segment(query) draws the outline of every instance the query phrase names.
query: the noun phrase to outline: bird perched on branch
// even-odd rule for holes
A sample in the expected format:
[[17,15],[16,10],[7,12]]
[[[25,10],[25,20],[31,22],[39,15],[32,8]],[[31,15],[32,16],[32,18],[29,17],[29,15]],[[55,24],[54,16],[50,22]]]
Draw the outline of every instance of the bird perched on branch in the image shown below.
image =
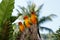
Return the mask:
[[18,25],[19,25],[19,29],[22,33],[25,29],[25,28],[23,24],[21,23],[23,22],[19,22]]
[[37,18],[36,12],[32,11],[31,14],[31,18],[30,19],[32,23],[37,25],[36,29],[37,27],[37,31],[40,38],[41,37],[39,32],[39,28],[37,24],[38,21]]
[[31,18],[30,19],[33,24],[36,24],[37,22],[37,17],[35,12],[33,12],[35,11],[31,12]]
[[29,28],[30,28],[31,24],[29,19],[28,16],[24,16],[24,22],[26,27]]

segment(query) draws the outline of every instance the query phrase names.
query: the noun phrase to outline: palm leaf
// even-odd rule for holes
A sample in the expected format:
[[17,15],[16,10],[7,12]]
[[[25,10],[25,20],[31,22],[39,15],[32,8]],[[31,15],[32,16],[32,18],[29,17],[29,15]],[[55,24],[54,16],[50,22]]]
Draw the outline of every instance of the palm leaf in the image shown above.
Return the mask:
[[16,9],[18,13],[18,17],[22,15],[22,13],[17,9]]
[[14,0],[2,0],[2,2],[0,4],[0,25],[1,23],[0,27],[1,26],[4,20],[9,19],[12,13],[14,6]]
[[19,17],[13,16],[10,17],[11,23],[12,23]]
[[11,16],[10,18],[12,24],[16,19],[19,19],[17,18],[23,14],[21,13],[20,12],[17,8],[16,10],[18,13],[18,15],[16,16]]
[[22,15],[25,16],[25,15],[30,16],[28,9],[24,7],[18,6],[22,11],[22,13],[19,13],[21,12],[17,9],[16,9],[18,12],[18,16]]
[[52,29],[45,27],[40,27],[40,30],[46,30],[50,32],[54,33]]
[[25,12],[25,7],[17,6],[23,11],[21,12]]
[[52,14],[50,15],[49,16],[40,18],[40,21],[39,19],[38,24],[44,23],[44,22],[48,21],[52,21],[52,18],[50,17],[55,17],[57,15]]
[[[11,32],[12,28],[12,25],[11,27],[12,23],[10,21],[10,17],[11,17],[14,6],[14,0],[2,0],[2,2],[0,4],[0,26],[2,29],[0,33],[1,33],[1,37],[0,40],[9,40],[9,39],[12,35],[12,30]],[[10,34],[11,34],[11,35],[10,36]],[[9,35],[9,36],[8,37],[8,35]]]
[[25,7],[17,6],[21,9],[22,13],[20,13],[20,12],[17,8],[17,10],[19,14],[23,14],[23,16],[28,14],[27,11],[27,9]]
[[38,23],[40,24],[45,22],[47,21],[51,21],[53,20],[49,17],[42,17]]
[[29,2],[28,7],[29,12],[34,11],[35,11],[35,4],[34,3],[30,3]]
[[36,12],[38,15],[39,13],[42,8],[44,4],[43,4],[41,5],[40,5],[38,9],[37,8]]

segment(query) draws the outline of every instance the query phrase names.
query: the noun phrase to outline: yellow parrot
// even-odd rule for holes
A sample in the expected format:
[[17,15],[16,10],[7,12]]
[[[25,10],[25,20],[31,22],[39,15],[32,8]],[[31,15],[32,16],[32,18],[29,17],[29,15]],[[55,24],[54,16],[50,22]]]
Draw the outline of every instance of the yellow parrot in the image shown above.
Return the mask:
[[23,24],[21,23],[23,22],[19,22],[18,25],[19,25],[19,29],[22,33],[25,29],[25,28]]
[[36,24],[37,22],[37,17],[35,13],[36,12],[31,12],[31,18],[30,19],[33,24]]
[[28,28],[30,28],[30,21],[28,17],[29,16],[24,16],[25,27],[26,26]]

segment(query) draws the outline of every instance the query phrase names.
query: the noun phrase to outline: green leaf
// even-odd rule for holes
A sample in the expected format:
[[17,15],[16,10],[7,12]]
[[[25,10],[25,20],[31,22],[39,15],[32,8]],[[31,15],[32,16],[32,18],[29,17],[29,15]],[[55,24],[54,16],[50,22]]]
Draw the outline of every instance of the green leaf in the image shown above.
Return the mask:
[[49,17],[42,17],[39,22],[39,24],[43,23],[47,21],[51,21],[53,20]]
[[1,26],[4,20],[9,19],[11,18],[9,17],[13,14],[12,13],[14,6],[14,0],[2,0],[2,2],[0,4],[0,25],[1,23],[0,27]]
[[20,15],[26,16],[24,15],[30,16],[28,9],[24,7],[19,6],[17,6],[21,9],[22,13],[17,9],[16,9],[18,13],[18,16],[22,16]]
[[36,13],[38,13],[39,15],[39,13],[42,8],[44,4],[40,5],[38,9],[37,8]]
[[10,17],[11,23],[12,23],[19,17],[13,16]]
[[22,13],[17,9],[16,9],[18,13],[18,17],[22,15]]
[[25,12],[25,7],[17,6],[23,11],[21,12]]
[[50,17],[55,17],[57,15],[52,14],[50,15],[49,16],[40,18],[40,21],[39,19],[38,24],[44,23],[44,22],[48,21],[52,21],[52,18]]
[[35,9],[36,5],[33,3],[29,3],[28,6],[28,11],[30,12],[35,11]]
[[54,33],[52,29],[46,27],[42,27],[41,25],[40,30],[44,31],[42,30],[46,30],[50,32]]
[[0,4],[0,28],[2,29],[0,33],[2,34],[0,34],[1,36],[0,40],[9,40],[10,37],[8,36],[11,36],[11,38],[13,34],[9,32],[13,30],[12,27],[12,23],[10,22],[10,18],[12,14],[14,6],[14,0],[2,0],[2,2]]

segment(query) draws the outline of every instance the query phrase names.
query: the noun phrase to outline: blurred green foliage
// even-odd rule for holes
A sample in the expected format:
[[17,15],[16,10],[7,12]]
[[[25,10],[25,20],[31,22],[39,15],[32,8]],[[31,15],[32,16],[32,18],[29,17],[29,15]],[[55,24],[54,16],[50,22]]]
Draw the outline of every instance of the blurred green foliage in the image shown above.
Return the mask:
[[2,0],[2,2],[0,4],[0,40],[12,40],[11,37],[12,39],[13,32],[11,20],[10,19],[12,18],[10,18],[12,14],[14,6],[14,0]]
[[60,28],[55,32],[57,33],[54,33],[54,40],[60,40]]

